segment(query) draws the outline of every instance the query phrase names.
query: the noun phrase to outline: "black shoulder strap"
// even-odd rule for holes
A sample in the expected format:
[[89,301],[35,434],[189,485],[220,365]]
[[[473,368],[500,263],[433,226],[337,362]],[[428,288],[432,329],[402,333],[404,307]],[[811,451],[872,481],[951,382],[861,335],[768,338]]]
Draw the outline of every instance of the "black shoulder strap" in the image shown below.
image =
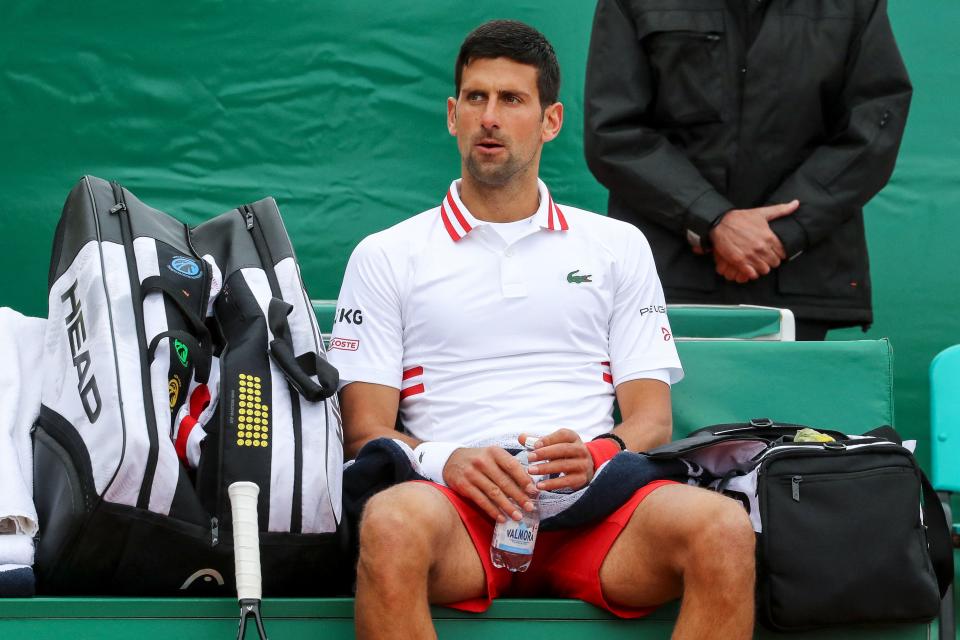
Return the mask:
[[950,525],[947,521],[940,499],[922,469],[917,465],[917,470],[920,476],[924,502],[923,511],[928,543],[928,551],[938,582],[941,597],[942,599],[954,578],[954,565],[952,541],[950,533]]
[[165,295],[167,300],[171,301],[181,313],[200,342],[206,345],[210,345],[210,333],[200,316],[187,306],[183,301],[178,290],[158,276],[147,276],[141,284],[142,295],[145,297],[148,292],[159,291]]

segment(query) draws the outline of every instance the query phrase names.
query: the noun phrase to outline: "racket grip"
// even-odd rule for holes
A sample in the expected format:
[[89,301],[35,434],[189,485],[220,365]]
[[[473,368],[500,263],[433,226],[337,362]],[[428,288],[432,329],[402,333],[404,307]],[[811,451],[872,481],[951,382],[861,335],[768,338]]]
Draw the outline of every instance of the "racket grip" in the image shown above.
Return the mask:
[[260,550],[259,545],[257,504],[259,489],[257,484],[250,482],[234,482],[228,488],[232,511],[235,566],[238,600],[251,599],[260,600],[262,595]]

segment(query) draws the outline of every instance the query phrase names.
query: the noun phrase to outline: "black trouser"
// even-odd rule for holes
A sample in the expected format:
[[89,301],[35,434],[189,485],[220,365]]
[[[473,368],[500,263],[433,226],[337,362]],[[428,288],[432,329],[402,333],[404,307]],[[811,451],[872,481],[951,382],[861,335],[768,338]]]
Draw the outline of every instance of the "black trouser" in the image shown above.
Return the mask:
[[828,321],[806,320],[797,319],[795,323],[796,341],[823,341],[828,331],[836,325]]

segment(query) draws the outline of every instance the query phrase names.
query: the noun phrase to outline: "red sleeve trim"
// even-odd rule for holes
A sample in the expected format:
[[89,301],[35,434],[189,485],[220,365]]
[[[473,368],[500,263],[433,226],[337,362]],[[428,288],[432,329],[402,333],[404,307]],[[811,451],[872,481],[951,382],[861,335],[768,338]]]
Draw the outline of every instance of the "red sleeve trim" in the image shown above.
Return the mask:
[[417,366],[403,371],[402,380],[407,380],[414,377],[419,376],[423,374],[423,366]]
[[400,401],[408,397],[419,394],[424,392],[425,389],[423,384],[421,383],[401,390],[400,395]]

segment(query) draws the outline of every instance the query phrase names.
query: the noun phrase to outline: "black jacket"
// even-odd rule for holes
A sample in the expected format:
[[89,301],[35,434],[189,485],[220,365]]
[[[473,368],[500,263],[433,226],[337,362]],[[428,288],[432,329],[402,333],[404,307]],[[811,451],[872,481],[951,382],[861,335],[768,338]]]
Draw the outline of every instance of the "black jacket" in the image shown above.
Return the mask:
[[[599,0],[591,39],[585,93],[585,152],[591,172],[610,190],[609,215],[638,225],[650,241],[668,302],[749,303],[792,308],[798,318],[868,325],[872,320],[870,286],[862,207],[890,179],[908,112],[912,89],[887,18],[885,0],[761,0],[769,5],[753,12],[755,38],[748,48],[748,0]],[[792,259],[759,280],[743,285],[727,282],[716,273],[711,255],[695,256],[688,239],[708,239],[711,227],[726,210],[789,202],[796,197],[802,203],[795,214],[770,223]]]

